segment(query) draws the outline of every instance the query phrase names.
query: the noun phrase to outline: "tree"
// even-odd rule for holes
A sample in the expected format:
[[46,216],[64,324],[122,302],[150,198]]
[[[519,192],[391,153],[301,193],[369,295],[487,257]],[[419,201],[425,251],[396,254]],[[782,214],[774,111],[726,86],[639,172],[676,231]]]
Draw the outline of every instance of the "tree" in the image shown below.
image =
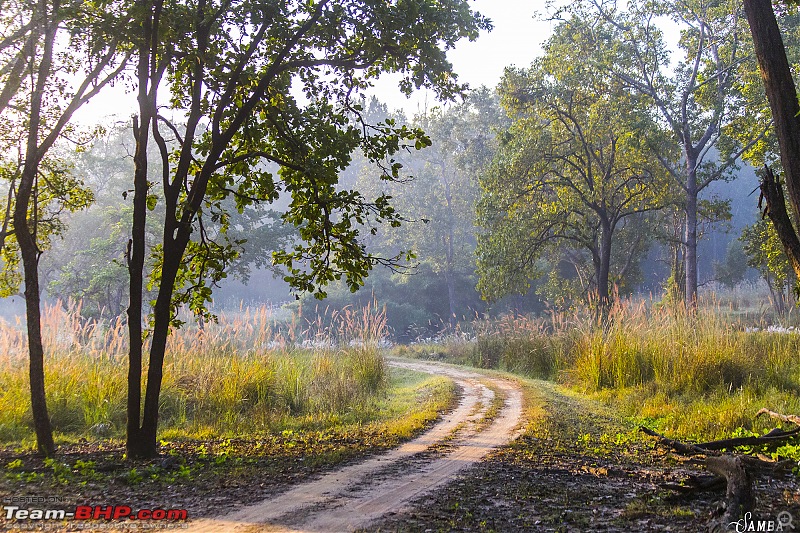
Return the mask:
[[[41,208],[52,194],[68,209],[78,209],[88,204],[90,198],[77,181],[71,181],[65,168],[50,151],[72,129],[69,124],[75,112],[122,72],[127,60],[124,50],[117,47],[125,25],[121,5],[110,2],[39,2],[8,2],[3,11],[4,33],[0,46],[0,77],[3,87],[0,93],[0,116],[2,120],[2,146],[4,174],[10,175],[9,190],[2,236],[6,265],[11,258],[10,250],[18,248],[24,273],[26,316],[30,363],[30,379],[32,411],[39,453],[51,456],[55,451],[46,404],[43,351],[40,320],[40,293],[38,268],[45,228],[40,224]],[[12,235],[15,245],[6,241]]]
[[[588,56],[597,68],[612,73],[628,88],[648,98],[651,111],[660,118],[681,153],[680,159],[665,153],[659,153],[659,159],[682,192],[684,217],[682,243],[686,305],[696,306],[698,281],[697,252],[700,196],[713,181],[733,179],[737,161],[763,138],[766,127],[750,129],[750,137],[744,138],[736,128],[753,108],[747,100],[749,95],[738,82],[741,73],[747,70],[747,48],[743,38],[744,32],[740,4],[705,0],[642,2],[627,3],[627,11],[617,9],[614,3],[592,0],[587,3],[576,3],[565,9],[581,16],[587,23],[579,27],[582,38],[595,41],[598,51]],[[681,28],[679,59],[673,68],[658,17],[668,18]]]
[[[658,130],[641,109],[641,97],[621,87],[614,79],[578,61],[587,51],[573,41],[574,25],[582,22],[574,19],[558,26],[545,48],[545,55],[526,70],[507,69],[499,87],[503,102],[514,122],[502,139],[492,167],[481,183],[484,193],[478,210],[485,231],[478,239],[479,287],[485,296],[493,299],[511,292],[524,292],[530,285],[530,279],[541,276],[541,260],[565,250],[586,251],[591,265],[591,280],[585,283],[601,309],[610,304],[614,242],[628,222],[637,223],[643,214],[661,207],[665,193],[665,175],[645,140],[658,138]],[[631,260],[625,261],[617,275],[624,278],[626,265],[638,259],[633,245]],[[573,255],[571,260],[581,263],[580,254]]]
[[[800,151],[800,106],[798,102],[796,89],[780,30],[770,0],[744,0],[744,6],[750,28],[756,54],[772,116],[780,152],[780,159],[784,174],[784,180],[782,184],[768,167],[763,175],[760,187],[762,199],[766,202],[765,213],[770,219],[781,242],[795,275],[800,277],[800,240],[797,233],[797,215],[800,211],[800,159],[797,155]],[[792,221],[784,192],[784,184],[788,193],[791,210],[795,215]]]
[[395,303],[410,302],[420,305],[426,296],[412,294],[421,283],[430,290],[442,288],[443,292],[434,291],[429,305],[420,306],[425,318],[416,325],[422,326],[436,314],[451,327],[455,327],[458,316],[473,312],[481,303],[474,288],[475,208],[479,194],[478,178],[491,161],[495,146],[494,130],[503,123],[503,114],[496,97],[485,87],[470,92],[463,103],[447,108],[437,107],[415,117],[412,124],[425,130],[433,144],[424,151],[405,154],[400,160],[413,179],[398,183],[385,182],[377,183],[370,179],[369,165],[361,167],[356,187],[363,192],[392,195],[394,207],[409,221],[401,227],[391,228],[368,241],[369,249],[388,256],[403,250],[413,250],[417,258],[412,269],[393,278],[397,286],[390,291],[403,297]]
[[[489,22],[471,11],[465,0],[432,3],[416,0],[391,3],[363,0],[266,3],[245,0],[224,2],[201,1],[196,4],[141,0],[136,5],[140,19],[137,70],[139,116],[133,127],[136,140],[132,236],[128,262],[131,284],[129,319],[131,346],[128,380],[128,452],[130,457],[148,457],[157,454],[158,407],[166,342],[171,327],[177,327],[176,308],[184,304],[205,317],[213,286],[236,256],[236,243],[225,239],[230,220],[220,201],[233,197],[239,210],[252,203],[273,201],[282,193],[292,198],[282,220],[298,228],[300,238],[291,249],[273,253],[273,260],[287,269],[286,279],[298,289],[324,294],[324,284],[342,278],[354,291],[372,266],[396,260],[367,254],[359,234],[366,222],[400,224],[400,218],[385,195],[371,200],[356,191],[337,189],[338,175],[349,164],[353,150],[361,149],[370,160],[383,163],[381,179],[399,179],[399,165],[391,156],[405,147],[422,148],[430,142],[421,130],[391,123],[369,124],[362,120],[357,96],[382,72],[404,73],[400,86],[407,93],[416,85],[434,88],[442,98],[452,97],[460,91],[444,52],[462,37],[473,39]],[[150,136],[162,154],[161,183],[163,188],[164,230],[150,284],[156,288],[144,408],[141,412],[142,300],[145,225],[150,184],[145,153]],[[183,113],[185,126],[181,132],[157,110],[158,94],[165,75],[169,78],[172,108]],[[279,165],[275,174],[263,162]]]
[[433,271],[442,273],[445,279],[449,309],[448,322],[451,329],[456,326],[459,307],[456,284],[457,278],[474,272],[475,228],[475,208],[479,195],[478,178],[488,167],[494,152],[495,141],[492,129],[502,125],[502,111],[493,96],[485,88],[479,92],[473,92],[464,104],[447,111],[434,110],[417,118],[417,123],[434,138],[432,146],[423,153],[424,165],[416,174],[417,180],[411,192],[420,218],[426,221],[424,226],[418,224],[411,245],[431,267]]

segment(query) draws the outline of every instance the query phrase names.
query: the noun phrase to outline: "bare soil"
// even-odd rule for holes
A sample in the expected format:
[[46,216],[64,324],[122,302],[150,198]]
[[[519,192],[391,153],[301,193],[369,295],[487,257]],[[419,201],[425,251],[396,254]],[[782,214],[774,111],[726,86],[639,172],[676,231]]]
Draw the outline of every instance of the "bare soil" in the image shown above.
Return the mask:
[[[691,476],[706,475],[701,468],[656,447],[654,443],[597,403],[566,393],[549,383],[538,382],[526,391],[527,401],[542,408],[532,415],[525,433],[511,444],[498,450],[438,491],[416,500],[404,509],[362,530],[368,532],[496,531],[501,532],[531,531],[542,532],[737,531],[736,526],[727,524],[719,528],[724,490],[682,495],[662,487],[666,484],[679,484]],[[774,522],[779,513],[788,512],[793,517],[796,530],[800,530],[800,487],[797,476],[789,473],[783,476],[757,479],[755,489],[757,501],[750,523],[740,525],[740,532],[761,520]]]

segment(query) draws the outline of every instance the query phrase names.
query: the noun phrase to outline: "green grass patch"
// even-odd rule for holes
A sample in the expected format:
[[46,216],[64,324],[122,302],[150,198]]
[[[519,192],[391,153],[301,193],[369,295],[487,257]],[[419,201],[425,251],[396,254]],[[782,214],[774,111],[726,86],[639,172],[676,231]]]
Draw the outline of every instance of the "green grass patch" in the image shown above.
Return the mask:
[[[318,430],[336,425],[363,424],[382,417],[387,391],[387,368],[378,344],[385,328],[385,316],[371,308],[359,312],[348,309],[334,313],[323,323],[278,322],[265,310],[244,310],[201,327],[190,322],[169,337],[160,398],[160,437],[168,439],[226,437],[287,429]],[[118,439],[124,437],[126,410],[127,353],[125,331],[120,321],[84,323],[75,310],[58,306],[46,307],[43,317],[47,406],[58,444],[82,439]],[[21,324],[13,325],[0,321],[0,445],[31,446],[33,437],[28,386],[27,348]]]

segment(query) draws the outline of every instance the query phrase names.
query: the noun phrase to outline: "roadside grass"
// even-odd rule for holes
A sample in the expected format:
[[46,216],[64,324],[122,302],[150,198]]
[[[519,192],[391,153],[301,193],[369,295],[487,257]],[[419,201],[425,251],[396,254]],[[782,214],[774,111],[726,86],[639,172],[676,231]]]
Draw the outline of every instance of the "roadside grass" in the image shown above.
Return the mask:
[[106,505],[121,504],[143,508],[169,505],[189,509],[191,518],[216,513],[232,504],[254,502],[327,469],[394,446],[425,429],[457,400],[453,381],[386,365],[380,344],[385,335],[385,315],[373,307],[339,310],[309,324],[297,316],[289,322],[275,319],[267,309],[241,309],[236,313],[220,315],[218,322],[201,325],[190,321],[170,337],[162,387],[159,436],[161,456],[153,460],[127,461],[124,444],[127,349],[122,321],[83,323],[75,305],[56,305],[45,308],[44,321],[48,405],[58,444],[58,455],[48,460],[35,456],[27,389],[27,354],[22,324],[0,324],[0,498],[56,495],[64,508],[92,501]]
[[449,379],[403,369],[387,370],[386,386],[367,413],[344,415],[334,422],[331,417],[323,427],[320,417],[311,414],[312,423],[300,422],[227,436],[198,434],[169,430],[161,435],[161,457],[153,460],[132,462],[125,460],[123,442],[118,439],[88,440],[84,438],[62,440],[58,456],[53,459],[41,459],[28,451],[9,448],[0,451],[0,498],[35,496],[45,493],[60,498],[60,504],[66,508],[83,503],[122,504],[142,508],[163,506],[167,501],[173,508],[187,508],[191,518],[217,513],[235,503],[252,503],[342,463],[391,448],[414,436],[434,422],[442,412],[452,407],[456,399],[455,387]]
[[689,502],[662,497],[652,486],[680,478],[669,468],[663,468],[664,457],[656,448],[653,440],[643,435],[632,421],[618,415],[614,409],[573,389],[555,383],[489,369],[486,374],[516,382],[522,391],[524,428],[519,437],[494,452],[484,461],[445,487],[412,503],[410,510],[390,517],[366,530],[375,532],[404,531],[635,531],[646,529],[639,520],[647,520],[649,525],[662,525],[682,531],[698,531],[716,503],[711,499]]
[[[243,433],[291,430],[316,430],[339,424],[366,423],[381,417],[387,388],[387,369],[378,344],[385,335],[385,315],[370,307],[359,310],[348,309],[328,315],[326,323],[279,322],[265,309],[243,309],[232,315],[221,315],[218,322],[202,326],[191,322],[170,336],[162,386],[160,420],[161,439],[227,437]],[[58,443],[82,438],[122,438],[124,433],[127,360],[126,333],[121,321],[82,323],[76,306],[47,306],[42,319],[45,336],[47,404]],[[26,340],[20,324],[0,323],[0,444],[30,446],[33,438],[28,391]]]
[[[800,334],[748,330],[714,305],[700,309],[695,317],[665,306],[650,306],[640,302],[616,305],[605,326],[600,326],[590,311],[576,310],[543,318],[514,317],[477,321],[468,326],[468,331],[431,343],[396,348],[397,355],[429,358],[478,367],[504,370],[528,377],[549,380],[602,401],[616,412],[677,438],[705,440],[727,437],[733,434],[759,433],[775,426],[773,421],[754,417],[761,406],[783,413],[800,413]],[[784,450],[793,457],[800,459],[800,453]]]

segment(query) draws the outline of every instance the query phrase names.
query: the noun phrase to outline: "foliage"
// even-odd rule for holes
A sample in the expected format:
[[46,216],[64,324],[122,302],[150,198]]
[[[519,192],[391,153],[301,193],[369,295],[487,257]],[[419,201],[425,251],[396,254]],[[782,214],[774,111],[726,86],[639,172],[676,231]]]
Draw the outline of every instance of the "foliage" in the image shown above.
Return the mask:
[[715,278],[730,290],[745,279],[749,265],[747,255],[744,249],[742,241],[737,238],[729,242],[726,255],[723,263],[714,263]]
[[[54,238],[63,236],[67,228],[64,218],[64,214],[86,209],[94,200],[94,193],[74,171],[74,164],[66,154],[59,156],[54,154],[41,162],[38,179],[33,191],[34,201],[29,206],[28,218],[34,223],[37,247],[41,252],[51,248]],[[5,200],[0,202],[0,223],[3,229],[0,233],[0,256],[2,260],[2,271],[0,271],[0,296],[8,296],[18,293],[22,278],[18,244],[15,237],[15,227],[12,219],[15,206],[15,191],[21,175],[22,167],[18,162],[0,158],[0,174],[6,194]]]
[[787,311],[791,295],[795,288],[796,279],[783,246],[772,224],[763,218],[755,223],[744,228],[739,239],[742,244],[743,250],[747,257],[747,264],[751,267],[756,269],[768,285],[774,307],[779,314],[783,314]]
[[[666,176],[648,145],[660,135],[656,126],[641,109],[642,101],[607,75],[574,62],[586,53],[573,39],[573,22],[560,24],[545,48],[545,55],[528,70],[507,69],[500,88],[503,103],[515,121],[502,138],[500,149],[481,183],[484,192],[478,211],[486,232],[479,236],[479,287],[484,296],[491,299],[513,292],[526,293],[532,281],[549,271],[558,274],[562,256],[575,265],[583,293],[608,303],[614,278],[624,279],[628,265],[637,263],[645,244],[635,237],[628,250],[618,252],[617,272],[611,273],[615,239],[629,223],[634,237],[644,235],[640,230],[646,212],[661,208],[667,201]],[[589,273],[583,276],[587,264]]]
[[[624,4],[589,2],[575,2],[564,7],[553,17],[581,21],[574,26],[578,41],[593,43],[595,47],[582,62],[621,80],[626,89],[644,97],[648,110],[663,126],[670,143],[657,142],[652,147],[664,168],[673,179],[675,194],[684,198],[675,204],[683,211],[683,229],[680,235],[683,293],[690,308],[696,304],[698,282],[697,251],[699,215],[702,193],[716,180],[733,180],[739,159],[757,148],[767,131],[769,119],[763,114],[763,96],[746,88],[740,81],[756,69],[748,44],[746,23],[741,3],[698,0],[675,2],[669,0],[659,2],[639,1]],[[680,31],[677,51],[670,51],[665,40],[665,31],[669,24],[677,25]],[[677,279],[678,269],[675,264],[672,277]]]
[[[367,249],[372,253],[391,257],[401,250],[412,250],[416,257],[397,272],[375,271],[365,282],[366,295],[346,295],[339,284],[333,285],[323,306],[343,307],[349,303],[365,302],[373,297],[386,307],[387,318],[396,335],[403,340],[434,332],[443,327],[451,327],[465,316],[470,316],[483,307],[475,290],[474,265],[475,232],[474,207],[478,194],[478,178],[490,161],[495,145],[494,131],[505,119],[494,95],[485,87],[469,93],[463,103],[449,107],[435,108],[415,117],[410,126],[423,128],[431,138],[432,145],[423,151],[400,154],[399,161],[411,176],[398,182],[373,180],[374,166],[362,158],[356,158],[344,177],[346,183],[369,195],[389,194],[395,207],[405,220],[402,227],[387,228],[367,238]],[[406,118],[389,112],[376,99],[365,106],[365,113],[371,120],[391,118],[401,125]]]

